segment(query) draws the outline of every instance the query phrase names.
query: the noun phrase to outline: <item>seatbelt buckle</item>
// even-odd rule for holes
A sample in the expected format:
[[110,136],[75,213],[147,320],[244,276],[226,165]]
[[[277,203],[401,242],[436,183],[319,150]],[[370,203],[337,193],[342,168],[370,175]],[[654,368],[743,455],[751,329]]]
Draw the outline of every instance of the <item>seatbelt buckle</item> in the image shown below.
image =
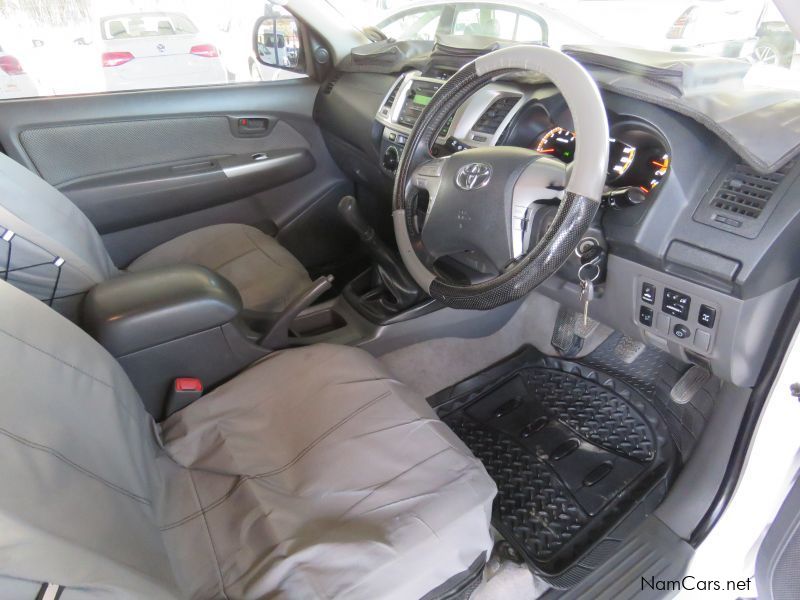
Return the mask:
[[185,377],[181,377],[174,380],[169,393],[165,407],[164,418],[166,418],[172,414],[179,411],[200,398],[203,393],[203,385],[201,380],[197,378]]

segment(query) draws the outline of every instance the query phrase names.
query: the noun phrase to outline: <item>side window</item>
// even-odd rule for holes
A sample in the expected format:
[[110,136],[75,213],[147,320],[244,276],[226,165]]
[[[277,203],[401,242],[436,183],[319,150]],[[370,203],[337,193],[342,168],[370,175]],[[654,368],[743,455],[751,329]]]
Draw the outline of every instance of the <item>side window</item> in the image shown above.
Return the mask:
[[379,28],[389,37],[399,40],[419,40],[434,41],[442,13],[443,7],[435,7],[404,12],[390,19],[379,24]]
[[[288,12],[265,1],[202,2],[182,0],[128,0],[124,2],[45,0],[33,2],[4,2],[0,1],[0,100],[27,97],[195,86],[220,85],[288,78],[304,77],[304,62],[297,24]],[[253,37],[256,23],[265,17],[276,19],[273,35],[264,37],[262,47],[272,49],[275,64],[264,65],[259,59]]]

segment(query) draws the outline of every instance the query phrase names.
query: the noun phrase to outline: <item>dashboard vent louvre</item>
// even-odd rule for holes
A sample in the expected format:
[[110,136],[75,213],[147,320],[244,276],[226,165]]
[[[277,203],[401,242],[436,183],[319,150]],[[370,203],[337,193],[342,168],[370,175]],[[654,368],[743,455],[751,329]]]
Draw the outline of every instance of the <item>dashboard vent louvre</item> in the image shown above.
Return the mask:
[[391,110],[394,105],[396,98],[401,87],[403,82],[403,77],[400,77],[393,85],[393,87],[383,106],[381,107],[380,112],[381,115],[387,118],[390,116]]
[[342,74],[340,72],[336,72],[328,79],[324,85],[322,90],[323,94],[328,95],[332,92],[336,84],[340,78]]
[[396,82],[393,86],[393,88],[386,101],[384,107],[389,109],[393,107],[395,101],[400,88],[403,81],[402,78]]
[[480,117],[473,128],[473,131],[493,135],[495,134],[503,121],[521,98],[518,96],[510,96],[496,99],[485,112]]
[[778,171],[768,174],[759,174],[747,165],[741,164],[736,165],[728,174],[711,200],[712,208],[732,213],[741,218],[758,219],[775,191],[795,164],[789,163]]

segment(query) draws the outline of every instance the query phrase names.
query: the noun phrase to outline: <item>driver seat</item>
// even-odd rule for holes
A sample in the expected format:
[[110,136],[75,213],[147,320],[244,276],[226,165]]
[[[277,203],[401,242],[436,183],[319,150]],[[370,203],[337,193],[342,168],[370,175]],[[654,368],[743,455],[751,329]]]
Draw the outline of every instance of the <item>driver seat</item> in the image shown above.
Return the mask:
[[375,360],[359,349],[326,345],[283,351],[272,355],[159,425],[148,415],[124,371],[108,353],[78,327],[28,295],[0,281],[0,456],[0,476],[5,483],[0,500],[0,586],[9,597],[33,597],[64,588],[63,598],[291,598],[404,599],[440,597],[477,575],[492,544],[489,529],[491,504],[496,488],[479,461],[435,415],[423,398],[388,376]]
[[[0,277],[49,304],[66,316],[75,320],[80,302],[87,291],[100,282],[127,274],[114,265],[98,232],[86,216],[64,195],[38,176],[6,155],[0,153]],[[229,280],[239,291],[246,309],[279,313],[312,285],[308,273],[298,260],[272,237],[251,226],[239,224],[218,224],[191,231],[152,249],[128,266],[128,272],[180,264],[194,264],[209,268]]]

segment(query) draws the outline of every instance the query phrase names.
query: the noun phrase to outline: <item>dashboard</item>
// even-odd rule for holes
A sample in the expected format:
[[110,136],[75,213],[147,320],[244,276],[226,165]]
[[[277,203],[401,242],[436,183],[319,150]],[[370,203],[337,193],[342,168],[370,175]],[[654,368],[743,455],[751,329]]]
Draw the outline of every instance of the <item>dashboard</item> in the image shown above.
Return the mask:
[[[547,108],[522,87],[502,82],[493,82],[477,92],[444,123],[432,152],[436,156],[446,155],[472,148],[499,145],[524,147],[553,156],[567,164],[573,162],[577,144],[577,133],[571,129],[569,114],[565,113],[562,120],[554,119]],[[609,161],[604,202],[616,208],[639,204],[656,195],[658,187],[669,173],[671,158],[666,139],[645,122],[628,119],[621,119],[610,113]],[[446,70],[441,78],[427,77],[419,71],[411,71],[400,77],[385,96],[375,120],[385,125],[381,164],[386,173],[393,174],[406,140],[417,119],[449,74]]]
[[[800,276],[800,262],[795,243],[800,233],[800,161],[791,162],[774,173],[758,173],[717,136],[699,122],[661,106],[607,89],[601,91],[608,116],[610,156],[602,208],[588,234],[607,250],[607,275],[590,306],[590,316],[634,339],[644,341],[688,362],[704,366],[725,380],[744,386],[754,385],[777,323]],[[432,65],[398,75],[359,72],[340,74],[332,90],[320,94],[315,114],[331,153],[341,169],[385,207],[375,212],[389,214],[394,174],[415,121],[456,68]],[[568,165],[579,150],[580,131],[576,129],[569,109],[559,91],[549,82],[495,80],[471,96],[445,122],[430,153],[441,157],[470,148],[503,145],[523,147],[554,156]],[[577,280],[578,257],[574,256],[537,291],[574,310],[580,310]]]

